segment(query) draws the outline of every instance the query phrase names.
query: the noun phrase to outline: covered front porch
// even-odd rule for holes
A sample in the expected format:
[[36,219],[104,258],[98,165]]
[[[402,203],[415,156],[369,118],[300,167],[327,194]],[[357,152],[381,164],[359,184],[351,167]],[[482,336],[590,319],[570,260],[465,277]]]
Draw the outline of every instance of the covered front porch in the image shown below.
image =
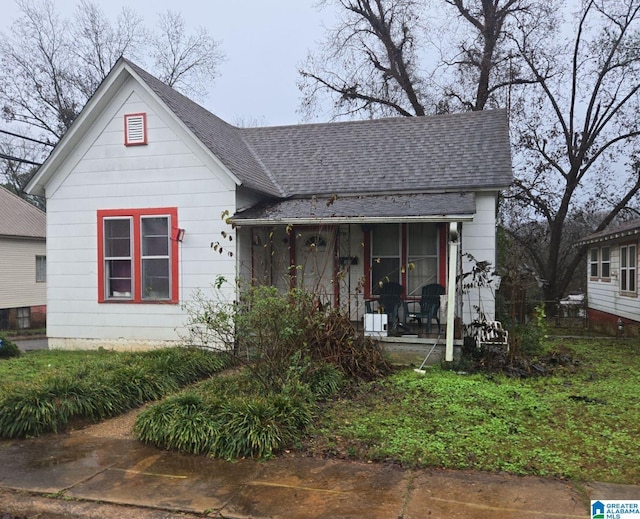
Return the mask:
[[[456,193],[453,197],[445,194],[359,197],[352,199],[331,198],[326,200],[290,200],[237,214],[232,220],[237,228],[240,279],[244,283],[272,285],[284,290],[298,288],[313,293],[320,303],[340,308],[360,330],[380,340],[386,349],[424,356],[439,336],[449,362],[453,359],[454,341],[461,342],[462,298],[458,280],[461,267],[460,231],[464,223],[473,220],[474,196]],[[366,315],[386,315],[385,333],[371,333]],[[425,309],[425,294],[430,288],[437,287],[437,304]],[[430,210],[418,211],[414,206],[436,201],[439,205],[427,204]],[[459,209],[454,214],[448,213],[442,206]],[[394,292],[393,304],[387,297],[389,290]],[[302,216],[306,211],[317,215]]]

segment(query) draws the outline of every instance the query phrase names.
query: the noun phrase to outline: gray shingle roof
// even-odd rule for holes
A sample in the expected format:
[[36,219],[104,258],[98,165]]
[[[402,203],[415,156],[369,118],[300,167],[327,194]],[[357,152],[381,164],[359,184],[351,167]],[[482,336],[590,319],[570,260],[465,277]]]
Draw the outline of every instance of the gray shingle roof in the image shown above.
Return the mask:
[[371,120],[255,128],[237,128],[227,123],[130,62],[124,60],[246,187],[277,197],[335,194],[459,191],[478,189],[498,190],[508,187],[512,181],[511,158],[507,115],[505,110],[474,112],[423,117],[402,117]]
[[590,235],[579,241],[578,244],[589,244],[627,237],[640,234],[640,219],[635,219],[624,223],[610,227],[602,231]]
[[430,192],[447,190],[496,189],[507,187],[512,181],[510,148],[506,112],[501,110],[421,117],[405,117],[333,123],[247,129],[243,130],[247,141],[289,195],[296,195],[368,192]]
[[183,95],[179,93],[130,61],[123,59],[181,120],[212,153],[219,158],[230,171],[239,178],[246,187],[275,196],[285,195],[244,141],[240,128],[232,126]]
[[391,222],[394,218],[403,219],[434,217],[444,217],[448,215],[470,216],[475,213],[475,197],[473,193],[431,193],[425,194],[377,195],[338,197],[334,199],[329,197],[314,197],[310,199],[297,198],[263,204],[237,213],[233,218],[235,222],[241,225],[243,221],[256,220],[264,220],[287,223],[302,219],[320,219],[329,223],[333,220],[360,218],[369,220],[381,217]]
[[46,214],[42,211],[13,193],[0,186],[0,236],[5,236],[29,238],[39,238],[44,239],[46,235]]

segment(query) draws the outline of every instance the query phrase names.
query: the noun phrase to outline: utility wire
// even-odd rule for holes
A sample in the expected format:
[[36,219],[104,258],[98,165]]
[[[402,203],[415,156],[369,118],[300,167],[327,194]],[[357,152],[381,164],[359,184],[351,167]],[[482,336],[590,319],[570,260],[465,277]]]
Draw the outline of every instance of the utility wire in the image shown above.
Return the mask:
[[41,166],[43,164],[19,158],[10,156],[3,153],[0,153],[0,159],[5,159],[7,160],[20,162],[37,166]]
[[40,144],[47,146],[54,147],[55,145],[48,142],[46,142],[35,139],[4,130],[0,130],[0,133],[2,133],[16,137],[34,142]]

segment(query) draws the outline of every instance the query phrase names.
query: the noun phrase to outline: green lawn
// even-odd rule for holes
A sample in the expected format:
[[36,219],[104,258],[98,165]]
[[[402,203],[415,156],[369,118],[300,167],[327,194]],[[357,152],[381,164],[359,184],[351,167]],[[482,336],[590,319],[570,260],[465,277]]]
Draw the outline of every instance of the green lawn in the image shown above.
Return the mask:
[[167,348],[141,353],[120,353],[108,351],[37,351],[15,358],[0,360],[0,437],[10,438],[36,436],[65,427],[73,420],[85,420],[96,421],[117,415],[148,402],[175,393],[183,387],[221,371],[231,364],[228,356],[191,348]]
[[105,350],[89,351],[40,350],[21,355],[21,357],[0,361],[0,392],[3,386],[16,383],[21,384],[28,384],[50,376],[75,374],[79,376],[84,372],[100,368],[106,369],[127,361],[125,360],[133,354],[127,353],[116,353]]
[[[314,423],[305,440],[294,445],[297,449],[315,454],[370,460],[399,462],[407,466],[460,468],[633,484],[640,482],[640,340],[573,339],[551,342],[548,348],[571,353],[575,364],[559,368],[552,376],[522,379],[507,378],[501,375],[473,374],[429,368],[425,376],[406,369],[379,381],[353,386],[316,409]],[[21,417],[32,428],[18,435],[29,435],[57,428],[52,415],[51,425],[29,424],[31,407],[39,412],[42,402],[56,402],[51,410],[45,406],[44,411],[54,414],[59,408],[73,409],[81,395],[93,398],[89,410],[90,419],[101,419],[163,394],[177,393],[179,387],[203,377],[201,352],[158,352],[148,355],[127,353],[38,351],[10,360],[0,361],[0,415],[7,417],[7,430],[16,420],[10,417],[18,398],[25,403]],[[221,398],[230,391],[236,399],[241,388],[232,376],[229,380],[207,381],[189,389]],[[121,391],[125,399],[113,409],[102,410],[98,403],[103,393],[115,399]],[[227,364],[215,362],[206,369],[212,375]],[[137,395],[140,388],[158,389],[157,394]],[[190,365],[189,373],[180,373],[185,365]],[[194,398],[177,397],[176,403]],[[229,391],[219,386],[228,383]]]
[[326,407],[316,426],[309,448],[318,453],[365,459],[398,461],[410,466],[429,466],[474,469],[634,484],[640,483],[640,346],[638,340],[563,340],[549,346],[570,350],[579,364],[571,369],[562,369],[552,376],[534,379],[510,379],[499,375],[466,374],[432,368],[423,377],[411,370],[402,371],[386,379],[363,386],[354,394],[336,400]]

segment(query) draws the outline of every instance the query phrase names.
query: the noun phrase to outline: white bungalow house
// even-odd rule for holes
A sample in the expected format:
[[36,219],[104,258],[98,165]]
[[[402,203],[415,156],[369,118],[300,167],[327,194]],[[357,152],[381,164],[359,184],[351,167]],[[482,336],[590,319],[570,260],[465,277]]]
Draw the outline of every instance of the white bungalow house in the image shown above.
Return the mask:
[[[97,347],[148,348],[179,341],[187,317],[181,303],[189,300],[196,289],[206,289],[219,276],[282,287],[305,286],[349,312],[353,321],[362,321],[366,299],[375,299],[380,282],[398,281],[405,301],[419,299],[424,284],[439,283],[456,296],[455,274],[465,267],[461,253],[470,253],[479,261],[495,262],[496,197],[512,180],[507,114],[502,110],[462,114],[242,129],[228,124],[126,59],[121,58],[28,186],[29,193],[47,195],[48,325],[49,345],[56,348]],[[495,311],[492,296],[474,291],[469,300],[458,297],[449,310],[468,322],[479,297],[490,319]],[[450,229],[460,239],[450,243]]]
[[34,326],[43,326],[46,318],[46,293],[47,289],[46,276],[46,216],[44,212],[4,188],[0,186],[0,330],[9,328],[22,329]]
[[640,328],[640,301],[638,287],[638,244],[640,237],[640,218],[593,234],[580,241],[589,246],[587,257],[587,284],[588,312],[590,321],[594,323],[607,323],[611,328],[622,324],[623,328],[628,325],[636,329]]

